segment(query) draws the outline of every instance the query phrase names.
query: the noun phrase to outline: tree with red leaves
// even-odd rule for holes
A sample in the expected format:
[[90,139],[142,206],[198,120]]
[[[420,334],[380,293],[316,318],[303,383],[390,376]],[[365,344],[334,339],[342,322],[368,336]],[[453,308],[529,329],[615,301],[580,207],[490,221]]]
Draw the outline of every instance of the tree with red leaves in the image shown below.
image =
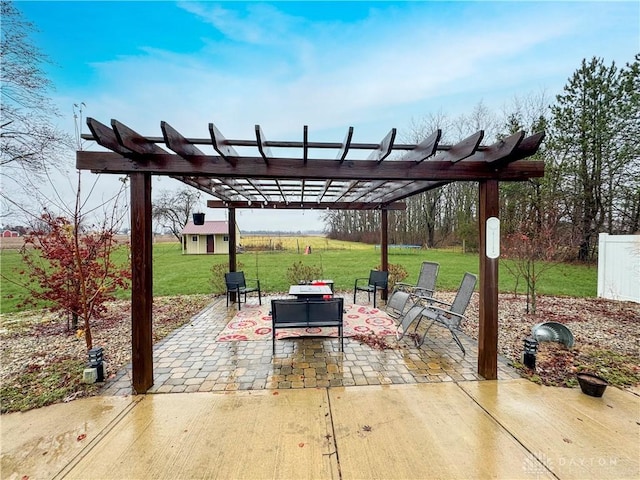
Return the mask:
[[129,266],[117,266],[111,259],[112,254],[119,244],[116,239],[114,229],[104,227],[83,231],[77,214],[72,220],[62,216],[57,216],[45,210],[39,220],[40,227],[26,235],[21,254],[26,267],[21,273],[27,278],[26,287],[32,296],[22,304],[34,304],[39,300],[49,302],[52,310],[67,312],[82,320],[85,341],[88,350],[93,348],[90,319],[106,311],[105,303],[114,299],[114,291],[128,287],[130,276]]

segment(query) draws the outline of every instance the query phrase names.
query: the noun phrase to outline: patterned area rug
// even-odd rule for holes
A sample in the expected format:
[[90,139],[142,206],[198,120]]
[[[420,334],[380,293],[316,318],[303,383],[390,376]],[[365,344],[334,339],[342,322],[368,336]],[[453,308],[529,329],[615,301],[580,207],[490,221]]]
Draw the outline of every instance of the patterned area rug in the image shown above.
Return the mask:
[[[233,341],[271,340],[271,324],[270,307],[266,305],[249,305],[242,308],[227,325],[216,340],[220,342]],[[345,307],[344,320],[344,336],[348,337],[358,334],[372,334],[384,336],[395,335],[395,321],[383,311],[372,307],[353,304]],[[336,327],[315,328],[279,329],[276,334],[276,338],[284,338],[308,336],[338,337],[338,331]]]

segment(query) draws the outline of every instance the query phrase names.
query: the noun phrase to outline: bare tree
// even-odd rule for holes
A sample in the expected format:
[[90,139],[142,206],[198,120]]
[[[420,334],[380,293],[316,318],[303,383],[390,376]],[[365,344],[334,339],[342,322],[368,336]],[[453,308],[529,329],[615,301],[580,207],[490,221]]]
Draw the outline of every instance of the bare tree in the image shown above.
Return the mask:
[[161,191],[159,195],[152,204],[152,215],[157,224],[168,230],[180,241],[182,231],[188,222],[191,215],[199,205],[201,195],[199,191],[188,188],[184,188],[178,191],[171,191],[167,190]]
[[10,1],[2,0],[0,4],[2,21],[0,53],[0,83],[1,87],[0,118],[0,164],[4,175],[11,174],[12,167],[19,167],[28,171],[29,175],[39,175],[45,165],[56,164],[62,150],[72,144],[71,138],[51,123],[51,118],[57,116],[58,112],[49,99],[48,92],[53,88],[41,65],[52,62],[30,41],[29,35],[36,30],[33,24],[25,20]]

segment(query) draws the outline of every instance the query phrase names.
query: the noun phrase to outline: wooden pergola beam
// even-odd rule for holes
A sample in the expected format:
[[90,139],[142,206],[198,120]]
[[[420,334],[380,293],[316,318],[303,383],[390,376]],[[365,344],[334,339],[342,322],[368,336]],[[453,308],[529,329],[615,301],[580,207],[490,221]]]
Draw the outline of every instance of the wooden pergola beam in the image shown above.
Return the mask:
[[442,134],[442,129],[438,129],[430,135],[424,140],[418,144],[415,148],[408,152],[400,158],[400,161],[413,161],[417,163],[421,162],[435,154],[437,150],[438,144]]
[[161,121],[161,129],[163,133],[163,137],[168,148],[175,152],[175,153],[188,160],[194,156],[201,156],[205,155],[201,150],[187,140],[186,138],[170,125],[167,122]]
[[264,134],[260,125],[255,125],[255,132],[258,150],[262,157],[265,163],[268,164],[271,157],[273,156],[269,146],[268,145]]
[[309,147],[308,142],[308,126],[304,124],[303,129],[303,146],[302,144],[303,152],[303,161],[306,165],[308,158],[308,151]]
[[[211,144],[216,152],[226,161],[234,165],[238,156],[237,152],[213,123],[209,123],[208,127],[210,134]],[[193,140],[190,142],[196,144]]]
[[437,155],[428,162],[435,161],[448,161],[453,163],[457,163],[473,155],[477,151],[484,136],[484,131],[480,130],[466,138],[442,153]]
[[378,162],[381,162],[391,154],[393,147],[397,131],[396,128],[392,128],[390,132],[386,135],[379,145],[378,148],[372,151],[367,160],[374,160]]
[[339,146],[339,151],[337,155],[336,159],[342,162],[345,160],[351,145],[351,141],[353,136],[354,128],[350,126],[345,137],[344,141]]
[[226,202],[219,200],[207,200],[207,208],[225,208],[248,209],[256,209],[260,208],[269,209],[296,209],[323,210],[327,209],[334,210],[373,210],[383,208],[389,210],[394,210],[401,211],[406,210],[406,204],[402,202],[395,202],[390,204],[386,204],[382,207],[379,206],[375,207],[372,204],[363,202],[328,202],[324,203],[310,202],[295,202],[269,201],[266,205],[261,202],[235,201]]
[[[430,160],[417,164],[413,162],[379,162],[367,160],[349,160],[342,163],[325,159],[309,160],[306,166],[298,159],[282,158],[271,158],[267,166],[262,157],[237,157],[235,167],[217,156],[193,157],[188,161],[178,155],[166,153],[142,156],[140,160],[134,162],[120,154],[108,152],[77,151],[76,156],[77,168],[102,173],[126,174],[132,171],[152,173],[156,175],[176,175],[245,178],[309,179],[322,180],[329,178],[347,180],[352,179],[369,180],[406,181],[406,178],[454,181],[476,181],[494,178],[506,181],[523,180],[544,175],[544,163],[540,161],[523,160],[512,162],[498,170],[484,161],[478,162],[469,160],[461,162]],[[201,168],[194,167],[193,159],[201,160]]]
[[124,147],[134,152],[139,155],[142,160],[146,155],[163,154],[168,153],[156,144],[122,123],[114,119],[111,119],[112,128],[119,143]]
[[87,123],[88,127],[92,133],[94,140],[100,145],[116,153],[126,156],[130,156],[133,152],[127,148],[123,147],[120,143],[113,129],[92,118],[88,118]]
[[[494,178],[504,181],[515,181],[532,178],[538,178],[544,175],[544,162],[540,162],[537,166],[542,168],[541,175],[530,172],[530,176],[523,171],[523,178],[507,178],[500,175],[510,166],[521,165],[527,167],[531,167],[535,161],[531,160],[520,162],[522,158],[527,158],[537,151],[544,137],[544,133],[537,133],[524,139],[519,139],[523,132],[519,132],[478,152],[473,156],[481,159],[499,173]],[[450,181],[444,181],[421,182],[415,181],[410,184],[396,188],[393,194],[382,197],[386,201],[398,201],[428,190],[442,186]]]

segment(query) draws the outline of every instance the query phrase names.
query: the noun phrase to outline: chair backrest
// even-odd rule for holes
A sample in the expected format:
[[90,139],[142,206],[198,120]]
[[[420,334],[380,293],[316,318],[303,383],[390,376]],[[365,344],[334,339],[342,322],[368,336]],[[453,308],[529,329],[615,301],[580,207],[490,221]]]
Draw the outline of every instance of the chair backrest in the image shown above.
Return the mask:
[[387,288],[388,282],[388,277],[389,273],[387,271],[371,270],[370,273],[368,283],[371,287],[375,285],[378,288]]
[[466,272],[464,275],[451,307],[451,311],[463,316],[473,294],[477,279],[476,275]]
[[238,272],[231,272],[225,273],[225,280],[227,289],[246,288],[245,276],[243,271]]
[[272,312],[271,313],[273,322],[278,324],[297,323],[304,321],[306,319],[307,311],[307,307],[306,302],[290,299],[275,299],[271,301]]
[[309,315],[308,319],[310,324],[317,323],[337,321],[343,319],[343,306],[344,299],[341,297],[337,297],[325,300],[312,300],[308,301]]
[[406,305],[410,298],[410,294],[406,292],[399,290],[395,290],[391,295],[387,303],[386,308],[386,312],[393,317],[397,317],[401,316],[404,312]]
[[432,297],[435,290],[436,284],[439,268],[439,263],[426,261],[422,263],[422,264],[418,280],[415,288],[420,292],[427,293]]

